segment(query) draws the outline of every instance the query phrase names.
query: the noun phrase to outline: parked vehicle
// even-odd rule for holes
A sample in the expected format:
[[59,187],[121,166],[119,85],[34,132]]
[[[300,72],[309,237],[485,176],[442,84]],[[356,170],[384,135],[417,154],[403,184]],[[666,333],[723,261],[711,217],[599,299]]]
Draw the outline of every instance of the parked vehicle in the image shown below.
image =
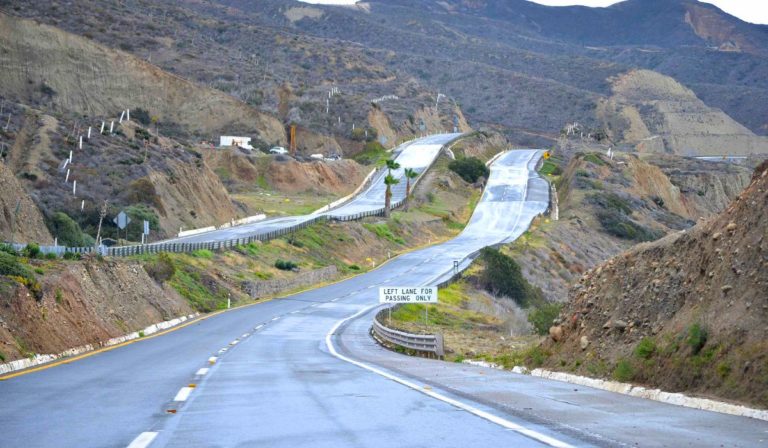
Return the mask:
[[286,154],[289,152],[283,147],[277,146],[272,148],[268,151],[272,154]]

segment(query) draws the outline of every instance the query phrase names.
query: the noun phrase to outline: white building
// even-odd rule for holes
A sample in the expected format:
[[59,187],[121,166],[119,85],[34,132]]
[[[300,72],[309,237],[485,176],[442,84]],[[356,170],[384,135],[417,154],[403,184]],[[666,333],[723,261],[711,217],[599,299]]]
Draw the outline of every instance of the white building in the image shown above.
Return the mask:
[[226,136],[220,136],[220,147],[235,146],[246,149],[251,150],[255,149],[250,145],[251,137]]

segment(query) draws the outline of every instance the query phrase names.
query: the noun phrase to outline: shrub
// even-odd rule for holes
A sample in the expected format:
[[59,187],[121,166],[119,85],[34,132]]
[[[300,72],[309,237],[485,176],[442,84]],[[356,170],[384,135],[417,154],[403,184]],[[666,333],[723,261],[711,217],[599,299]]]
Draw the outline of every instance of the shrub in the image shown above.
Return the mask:
[[386,156],[386,149],[377,141],[372,141],[365,144],[363,151],[353,156],[353,160],[364,165],[369,165],[376,164],[380,160]]
[[623,382],[627,382],[631,380],[634,376],[634,370],[630,362],[627,360],[621,359],[617,364],[613,372],[613,377],[616,381]]
[[158,283],[162,283],[172,278],[176,272],[176,266],[168,253],[160,253],[155,261],[147,264],[144,267],[147,273]]
[[348,269],[354,271],[358,271],[361,269],[358,265],[354,264],[353,264],[348,266]]
[[28,278],[35,278],[27,266],[21,263],[17,257],[5,252],[0,252],[0,275]]
[[298,268],[297,264],[291,261],[287,261],[281,260],[278,259],[275,263],[274,266],[278,269],[288,271]]
[[652,241],[657,239],[662,236],[662,232],[646,228],[636,223],[620,212],[613,210],[605,210],[597,213],[597,218],[604,230],[611,235],[624,239],[640,241]]
[[192,254],[193,257],[207,259],[209,260],[213,258],[214,255],[213,252],[207,249],[198,249],[200,250],[193,251]]
[[562,304],[558,303],[546,303],[532,309],[528,316],[528,320],[533,326],[536,333],[540,335],[546,335],[553,322],[559,314],[562,308]]
[[52,233],[58,237],[58,242],[66,246],[76,247],[80,247],[89,245],[88,242],[79,224],[64,212],[55,212],[50,220],[50,226]]
[[64,259],[67,260],[79,260],[81,259],[81,255],[80,253],[70,252],[65,252],[63,256]]
[[489,248],[484,248],[481,252],[481,257],[484,263],[484,268],[481,272],[480,276],[480,280],[484,288],[494,294],[499,294],[509,297],[522,307],[526,307],[542,298],[540,291],[529,284],[522,275],[520,267],[512,258],[495,249]]
[[688,335],[686,341],[691,348],[694,355],[697,355],[705,345],[707,341],[708,337],[708,331],[698,323],[696,323],[689,327],[688,331]]
[[3,252],[11,255],[18,256],[18,252],[10,245],[8,244],[0,244],[0,252]]
[[28,243],[22,251],[23,256],[30,258],[38,258],[41,254],[40,248],[38,244],[34,243]]
[[131,117],[146,126],[152,122],[149,112],[142,108],[139,108],[131,110]]
[[491,172],[482,161],[474,157],[466,157],[452,161],[449,165],[449,168],[456,173],[467,182],[472,183],[476,182],[481,177],[487,178]]
[[57,259],[57,257],[56,253],[52,253],[46,253],[45,255],[45,259],[49,260],[53,260]]
[[652,357],[656,350],[656,344],[654,339],[648,337],[644,337],[638,344],[635,349],[634,353],[638,358],[647,359]]

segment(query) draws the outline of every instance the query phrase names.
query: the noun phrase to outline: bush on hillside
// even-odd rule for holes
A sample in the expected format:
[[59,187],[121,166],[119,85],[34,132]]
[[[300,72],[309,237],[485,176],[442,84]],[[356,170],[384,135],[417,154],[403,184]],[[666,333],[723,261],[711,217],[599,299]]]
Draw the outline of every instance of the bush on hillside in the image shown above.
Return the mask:
[[363,151],[353,156],[353,160],[364,165],[369,165],[374,164],[384,157],[386,153],[386,149],[377,141],[372,141],[365,144]]
[[537,334],[542,335],[546,335],[549,329],[553,324],[553,322],[558,316],[562,308],[562,304],[558,303],[545,303],[531,310],[528,316],[528,320],[533,326]]
[[41,299],[43,294],[41,285],[36,279],[29,267],[21,262],[18,257],[4,251],[0,251],[0,275],[6,276],[27,287],[30,292],[34,295],[37,300]]
[[490,171],[482,161],[474,157],[465,157],[452,161],[449,165],[449,169],[455,172],[464,180],[470,183],[474,183],[481,177],[488,178]]
[[58,239],[58,243],[65,246],[75,247],[90,246],[93,242],[92,238],[84,233],[78,223],[76,222],[64,212],[55,212],[50,220],[50,230]]
[[484,264],[484,268],[479,276],[483,288],[496,295],[502,295],[510,298],[523,308],[542,301],[542,294],[538,289],[529,284],[523,276],[519,265],[510,257],[495,249],[485,247],[481,252],[481,258]]
[[35,243],[28,243],[22,251],[22,255],[28,258],[37,258],[41,256],[41,251],[39,245]]
[[297,264],[291,261],[277,260],[274,265],[277,269],[288,271],[298,268]]
[[170,256],[166,253],[160,253],[154,261],[144,265],[145,270],[157,283],[162,283],[172,278],[176,272],[176,268],[174,263]]

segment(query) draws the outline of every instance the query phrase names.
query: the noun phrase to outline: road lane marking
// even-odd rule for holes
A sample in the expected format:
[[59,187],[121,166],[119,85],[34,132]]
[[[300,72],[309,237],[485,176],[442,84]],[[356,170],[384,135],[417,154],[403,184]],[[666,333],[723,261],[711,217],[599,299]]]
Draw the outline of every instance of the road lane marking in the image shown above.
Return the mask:
[[280,317],[278,316],[275,317],[270,320],[272,321],[276,321],[280,319]]
[[158,432],[143,432],[138,436],[129,444],[127,448],[145,448],[149,446],[152,442],[158,435]]
[[217,360],[217,357],[213,356],[209,358],[208,361],[211,364],[215,364]]
[[222,354],[226,352],[228,350],[226,347],[221,349],[218,352],[218,354]]
[[209,370],[209,368],[200,368],[196,373],[196,375],[202,376],[207,374]]
[[229,343],[233,346],[239,343],[239,341],[237,340],[235,340]]
[[486,420],[535,440],[556,448],[573,448],[573,446],[559,440],[477,408],[471,405],[425,388],[417,384],[384,371],[378,368],[350,358],[337,352],[331,338],[342,325],[380,306],[378,304],[363,309],[352,315],[337,322],[326,335],[326,345],[330,353],[335,357],[405,386],[433,398],[444,402]]
[[262,324],[258,325],[256,328],[255,326],[255,330],[258,330],[264,327],[265,325],[266,324]]
[[186,401],[189,397],[194,388],[190,387],[182,387],[176,395],[173,400],[174,401],[181,402]]
[[302,310],[296,310],[294,311],[293,311],[289,314],[296,314],[300,312]]
[[249,337],[250,335],[250,333],[245,333],[240,337],[244,339],[245,338]]

